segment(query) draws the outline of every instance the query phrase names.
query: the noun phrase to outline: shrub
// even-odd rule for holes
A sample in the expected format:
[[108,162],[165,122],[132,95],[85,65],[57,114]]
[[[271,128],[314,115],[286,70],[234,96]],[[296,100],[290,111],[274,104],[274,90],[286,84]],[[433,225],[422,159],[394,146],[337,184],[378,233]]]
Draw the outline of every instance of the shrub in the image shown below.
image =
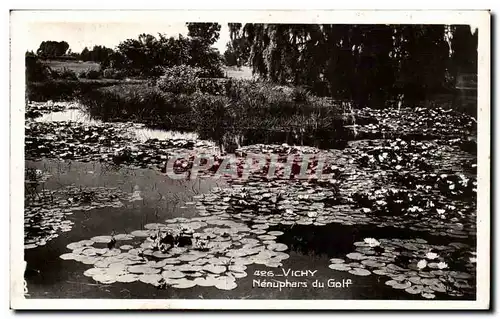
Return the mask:
[[25,58],[25,67],[26,81],[30,82],[35,81],[42,81],[47,80],[50,76],[50,68],[42,63],[36,56],[28,55]]
[[164,92],[170,92],[176,94],[191,94],[195,92],[197,88],[198,76],[202,70],[198,68],[194,68],[186,65],[182,65],[180,66],[176,66],[169,68],[164,68],[164,75],[159,78],[157,82],[158,88]]
[[197,83],[197,88],[198,88],[200,92],[213,95],[226,95],[225,81],[224,79],[210,78],[200,78]]
[[98,79],[102,77],[102,75],[101,71],[90,68],[79,73],[79,77],[81,78],[92,79]]
[[173,117],[190,112],[189,104],[186,100],[184,95],[178,95],[162,91],[157,87],[144,84],[121,84],[102,88],[89,92],[79,99],[85,105],[92,115],[107,120],[135,120],[152,124],[162,124],[166,126],[181,125],[178,123],[174,123]]
[[61,80],[78,80],[78,78],[75,72],[72,70],[65,67],[61,70],[52,70],[50,71],[50,75],[52,79]]
[[108,68],[103,71],[103,77],[109,79],[122,79],[126,76],[124,71],[112,68]]
[[63,80],[45,80],[47,81],[31,82],[27,82],[26,87],[26,99],[30,101],[41,101],[39,102],[50,100],[58,101],[67,100],[73,100],[93,90],[106,86],[110,86],[115,84],[119,81],[106,81],[106,82],[97,80],[93,81]]

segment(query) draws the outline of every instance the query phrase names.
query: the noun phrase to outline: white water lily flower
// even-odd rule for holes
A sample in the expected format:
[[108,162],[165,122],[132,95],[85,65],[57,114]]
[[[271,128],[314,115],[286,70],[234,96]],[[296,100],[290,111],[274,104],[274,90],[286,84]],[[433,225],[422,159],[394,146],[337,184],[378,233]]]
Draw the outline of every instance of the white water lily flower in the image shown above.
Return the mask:
[[439,269],[444,269],[448,267],[448,264],[444,262],[439,262],[441,263],[437,263],[439,264],[437,265]]
[[397,165],[395,168],[397,170],[399,170],[403,167],[401,165]]
[[307,213],[308,217],[312,218],[316,217],[318,213],[314,211],[309,212]]
[[472,263],[476,263],[477,260],[476,257],[469,257],[469,261]]
[[454,190],[455,189],[455,185],[454,184],[450,184],[449,187],[450,190]]
[[427,261],[425,260],[420,260],[417,264],[418,269],[422,269],[426,267],[427,265]]
[[426,258],[432,260],[433,260],[439,257],[439,255],[433,252],[429,252],[426,254]]
[[374,238],[365,238],[364,241],[366,243],[371,247],[376,247],[380,245],[380,242]]
[[445,210],[443,209],[436,209],[436,210],[439,215],[443,215],[445,212]]

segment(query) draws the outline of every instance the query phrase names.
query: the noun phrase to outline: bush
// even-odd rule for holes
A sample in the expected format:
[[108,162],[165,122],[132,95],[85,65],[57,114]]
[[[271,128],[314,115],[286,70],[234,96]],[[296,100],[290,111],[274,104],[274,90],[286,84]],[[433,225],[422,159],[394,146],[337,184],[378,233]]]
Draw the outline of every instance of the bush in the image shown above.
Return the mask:
[[108,68],[103,71],[103,77],[109,79],[124,79],[126,76],[124,71],[112,68]]
[[102,77],[102,75],[101,71],[90,68],[79,73],[79,77],[81,78],[92,79],[98,79]]
[[42,81],[47,80],[50,76],[50,68],[42,63],[36,56],[28,55],[25,58],[25,67],[26,81],[30,82],[37,81]]
[[72,70],[65,67],[61,70],[51,70],[50,72],[50,76],[52,79],[59,80],[78,80],[78,78],[75,72]]
[[226,88],[225,83],[227,82],[223,79],[213,78],[200,78],[197,83],[197,87],[201,93],[204,93],[214,95],[226,95]]
[[[156,125],[161,124],[168,127],[177,125],[181,126],[181,123],[174,123],[173,117],[190,112],[190,107],[185,95],[178,95],[162,91],[157,87],[144,84],[122,84],[102,88],[89,92],[80,98],[80,102],[85,105],[92,115],[107,121],[118,120],[134,120]],[[183,121],[182,125],[187,125]]]
[[197,89],[198,75],[203,71],[200,69],[182,65],[180,66],[176,66],[169,68],[164,68],[164,75],[159,78],[157,82],[158,88],[164,92],[170,92],[176,94],[193,94]]
[[26,87],[26,99],[30,101],[37,101],[41,102],[51,100],[58,101],[69,100],[73,100],[91,91],[106,86],[116,85],[118,81],[106,81],[106,82],[97,80],[93,81],[63,80],[45,80],[47,81],[31,82],[27,82]]

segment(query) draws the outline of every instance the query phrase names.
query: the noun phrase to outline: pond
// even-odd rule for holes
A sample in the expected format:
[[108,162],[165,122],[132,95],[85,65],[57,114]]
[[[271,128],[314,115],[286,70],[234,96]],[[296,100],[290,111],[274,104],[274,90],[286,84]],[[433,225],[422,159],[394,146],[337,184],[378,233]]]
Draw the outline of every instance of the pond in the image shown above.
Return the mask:
[[[270,162],[250,171],[250,177],[214,174],[224,158],[213,142],[201,139],[197,134],[155,130],[133,123],[105,123],[91,119],[77,108],[62,105],[54,112],[50,109],[26,123],[25,249],[27,292],[29,298],[156,298],[337,299],[475,299],[476,205],[476,156],[469,148],[472,127],[465,121],[462,130],[451,135],[444,125],[425,138],[413,139],[416,127],[406,128],[408,135],[388,133],[392,119],[405,120],[405,114],[364,110],[360,116],[376,113],[377,119],[357,123],[356,131],[374,135],[370,138],[345,141],[345,146],[337,148],[290,145],[276,137],[261,144],[255,139],[235,151],[237,170],[244,169],[244,157],[249,154],[276,155],[279,162],[291,154],[295,156],[290,172],[278,165],[274,176],[269,176]],[[196,178],[172,179],[163,168],[173,154],[182,151],[195,154],[173,164],[178,173],[192,169],[197,153],[208,153],[216,159]],[[311,178],[301,179],[296,168],[309,154],[316,158],[304,167],[309,175],[315,172],[328,173],[328,179]],[[444,132],[448,138],[434,138]]]

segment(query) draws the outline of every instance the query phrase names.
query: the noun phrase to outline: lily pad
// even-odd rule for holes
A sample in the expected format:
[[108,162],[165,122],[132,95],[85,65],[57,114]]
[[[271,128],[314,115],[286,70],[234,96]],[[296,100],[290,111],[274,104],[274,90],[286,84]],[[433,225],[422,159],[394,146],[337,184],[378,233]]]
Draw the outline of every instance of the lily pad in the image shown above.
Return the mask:
[[345,256],[348,258],[354,260],[361,260],[366,259],[367,256],[364,255],[359,253],[350,253]]
[[267,246],[268,249],[271,250],[280,252],[285,251],[288,249],[288,246],[284,244],[278,243],[274,244],[272,244]]
[[125,275],[116,276],[115,278],[117,282],[128,283],[134,282],[139,280],[139,275],[131,274],[123,274]]
[[237,285],[234,279],[230,277],[224,276],[220,276],[222,277],[217,278],[217,281],[215,285],[216,288],[222,290],[231,290],[237,287]]
[[203,265],[203,270],[204,270],[211,273],[215,274],[219,274],[224,272],[228,269],[224,266],[216,265],[205,265],[204,267]]
[[157,274],[153,274],[149,273],[150,274],[145,274],[139,275],[139,281],[143,282],[143,283],[155,285],[155,286],[159,284],[160,280],[164,279],[163,278],[161,275]]
[[175,270],[164,270],[161,274],[165,279],[167,278],[176,279],[183,278],[187,275],[183,273],[183,272]]
[[96,243],[109,243],[111,241],[112,237],[110,236],[98,236],[91,238],[91,240]]
[[423,291],[423,286],[419,285],[414,285],[405,289],[406,292],[412,294],[421,294]]
[[145,230],[136,230],[132,232],[131,231],[131,235],[135,236],[136,237],[149,237],[151,235],[151,231]]
[[157,268],[153,268],[145,265],[133,265],[135,266],[130,266],[126,269],[131,273],[140,274],[156,274],[161,272],[161,270]]
[[348,271],[352,269],[352,268],[344,264],[330,264],[328,267],[331,269],[341,271]]
[[371,272],[365,269],[361,268],[352,268],[354,269],[347,271],[350,273],[354,275],[361,276],[367,276],[371,274]]
[[195,284],[194,280],[189,280],[185,278],[183,278],[176,281],[178,282],[172,285],[173,288],[182,289],[192,288],[192,287],[196,286],[196,282]]
[[58,257],[64,260],[74,260],[80,255],[78,255],[71,253],[66,253],[61,255]]

